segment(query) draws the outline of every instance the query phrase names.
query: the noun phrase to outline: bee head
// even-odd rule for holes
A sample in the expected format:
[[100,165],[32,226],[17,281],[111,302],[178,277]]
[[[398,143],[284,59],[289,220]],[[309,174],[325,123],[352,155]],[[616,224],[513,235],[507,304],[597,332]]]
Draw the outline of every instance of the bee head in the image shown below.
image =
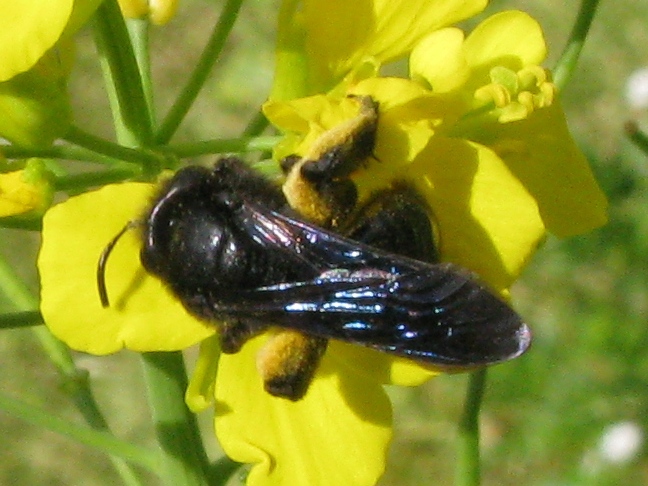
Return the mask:
[[227,251],[229,233],[227,225],[227,215],[220,200],[222,195],[221,185],[214,177],[212,171],[203,167],[191,166],[180,170],[162,189],[147,215],[144,222],[143,243],[140,253],[140,259],[143,266],[148,272],[158,277],[180,296],[192,294],[213,285],[221,260],[221,251]]
[[172,178],[162,185],[150,208],[140,220],[130,222],[108,243],[100,257],[97,270],[97,282],[100,299],[103,307],[109,307],[109,302],[105,280],[105,271],[110,254],[121,237],[130,229],[140,226],[142,235],[142,246],[140,252],[140,262],[147,272],[159,278],[180,295],[186,294],[211,284],[216,271],[221,243],[225,229],[225,222],[217,204],[218,188],[214,188],[214,179],[210,170],[204,167],[192,166],[179,170]]

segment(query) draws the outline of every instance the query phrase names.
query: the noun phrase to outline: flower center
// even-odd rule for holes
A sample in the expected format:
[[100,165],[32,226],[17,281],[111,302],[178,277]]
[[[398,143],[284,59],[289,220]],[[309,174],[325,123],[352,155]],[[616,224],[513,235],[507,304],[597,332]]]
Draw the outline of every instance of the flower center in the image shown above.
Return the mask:
[[500,123],[506,123],[527,118],[535,109],[547,107],[552,104],[556,91],[555,85],[550,81],[546,70],[539,66],[528,66],[516,72],[503,66],[496,66],[491,69],[489,75],[492,82],[477,89],[474,94],[474,98],[480,102],[494,105]]

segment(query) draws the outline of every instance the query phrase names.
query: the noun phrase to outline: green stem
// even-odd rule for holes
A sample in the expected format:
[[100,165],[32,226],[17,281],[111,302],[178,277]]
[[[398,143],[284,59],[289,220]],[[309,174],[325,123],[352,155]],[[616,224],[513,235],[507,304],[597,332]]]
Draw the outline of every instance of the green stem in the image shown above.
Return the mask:
[[24,217],[19,215],[15,216],[7,217],[0,219],[0,227],[4,228],[13,229],[17,229],[29,231],[42,231],[42,218],[37,216],[35,217]]
[[148,19],[127,19],[126,24],[132,43],[141,79],[145,102],[147,103],[149,118],[149,126],[154,128],[155,122],[154,93],[151,70],[149,42],[149,30],[150,24]]
[[120,440],[105,431],[95,430],[72,423],[62,419],[41,408],[22,401],[17,400],[0,392],[0,410],[34,425],[39,426],[74,439],[85,445],[92,447],[148,469],[154,472],[158,472],[159,464],[159,457],[153,452]]
[[20,311],[30,311],[39,307],[37,301],[31,292],[16,274],[11,266],[7,262],[5,258],[0,258],[0,289],[8,301],[12,302],[15,308]]
[[231,139],[222,139],[171,145],[165,147],[164,150],[179,158],[195,157],[202,155],[224,153],[244,153],[258,151],[267,151],[272,149],[276,143],[282,139],[281,137],[266,136],[268,137],[235,138]]
[[263,112],[260,109],[249,122],[242,134],[243,137],[254,137],[258,136],[268,127],[269,123]]
[[460,486],[478,486],[480,482],[480,458],[479,443],[480,439],[479,420],[479,414],[486,381],[487,372],[485,368],[470,374],[467,394],[462,417],[459,424],[458,443],[457,464],[455,485]]
[[[37,326],[33,330],[49,358],[56,367],[62,379],[64,389],[74,401],[76,406],[86,421],[92,428],[110,433],[108,425],[100,411],[91,389],[87,372],[76,367],[68,347],[50,333],[45,326]],[[38,301],[24,283],[15,273],[13,269],[4,259],[0,257],[0,289],[19,311],[27,311],[38,307]],[[118,457],[109,456],[113,464],[126,484],[133,485],[140,484],[135,473],[128,464]]]
[[599,0],[583,0],[581,4],[578,16],[570,34],[568,41],[553,71],[553,81],[560,91],[565,87],[575,68],[584,44],[597,8]]
[[[2,154],[8,159],[26,159],[34,157],[42,158],[74,160],[79,161],[96,163],[110,166],[121,162],[121,160],[106,156],[89,149],[75,145],[55,145],[41,149],[36,149],[24,148],[10,145],[2,146]],[[141,163],[141,158],[138,151],[137,159],[127,159],[128,161]],[[13,163],[12,168],[16,170],[21,169],[20,164]]]
[[105,84],[111,106],[117,137],[121,144],[133,147],[146,146],[150,144],[152,133],[150,123],[150,117],[140,74],[128,31],[119,7],[117,0],[105,0],[95,13],[95,39],[105,80]]
[[207,44],[186,85],[168,113],[155,136],[156,145],[164,145],[170,140],[191,107],[216,61],[219,57],[236,19],[243,0],[228,0],[213,31]]
[[126,146],[121,145],[91,134],[75,126],[71,126],[64,139],[69,142],[109,157],[123,161],[135,163],[147,167],[161,167],[165,161],[165,157],[150,150],[140,148],[136,149]]
[[140,175],[139,171],[135,170],[131,167],[116,167],[109,170],[98,172],[87,172],[58,177],[55,180],[54,186],[56,191],[65,191],[69,193],[80,193],[92,188],[136,178]]
[[141,165],[155,165],[170,168],[168,154],[178,158],[186,158],[212,154],[227,153],[245,153],[259,151],[269,151],[283,138],[279,136],[248,136],[239,138],[211,140],[185,143],[159,147],[157,152],[153,149],[135,149],[121,145],[85,132],[79,128],[73,127],[65,140],[75,145],[58,145],[43,149],[26,149],[10,145],[2,147],[2,154],[9,159],[23,159],[34,157],[64,159],[93,162],[113,166],[125,162]]
[[43,324],[43,318],[40,312],[36,310],[37,311],[27,311],[7,313],[0,315],[0,329],[11,329],[23,327],[28,327]]
[[142,361],[150,405],[163,458],[161,475],[167,485],[174,486],[183,486],[206,485],[209,466],[200,435],[195,415],[190,412],[185,403],[184,396],[188,384],[182,353],[151,352],[142,354]]

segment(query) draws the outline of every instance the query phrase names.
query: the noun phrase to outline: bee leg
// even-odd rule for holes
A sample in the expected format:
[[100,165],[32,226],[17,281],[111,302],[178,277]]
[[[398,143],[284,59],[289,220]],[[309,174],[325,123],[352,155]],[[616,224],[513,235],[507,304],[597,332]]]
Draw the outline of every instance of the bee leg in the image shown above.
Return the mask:
[[301,399],[306,393],[327,345],[327,339],[308,336],[296,331],[288,330],[282,330],[271,336],[257,356],[257,367],[262,378],[267,392],[274,396],[285,398],[294,401]]
[[224,321],[219,324],[220,343],[222,352],[227,354],[231,354],[239,352],[242,346],[250,339],[264,330],[266,326],[261,326],[253,323],[237,320]]
[[350,208],[355,207],[357,199],[357,190],[351,179],[333,179],[324,174],[314,171],[312,175],[304,174],[303,169],[309,167],[314,162],[304,159],[300,159],[290,155],[282,161],[282,167],[287,173],[282,189],[289,207],[304,218],[316,224],[326,227],[335,226],[335,221],[347,215]]
[[402,182],[397,182],[390,188],[382,190],[376,192],[355,211],[344,223],[340,230],[346,236],[389,252],[401,254],[415,259],[434,263],[439,261],[438,238],[435,226],[434,217],[423,198],[411,187]]
[[352,209],[356,206],[357,200],[357,190],[355,184],[350,180],[329,181],[317,187],[316,190],[319,195],[331,212],[329,220],[325,222],[324,226],[336,228],[340,222],[347,218]]

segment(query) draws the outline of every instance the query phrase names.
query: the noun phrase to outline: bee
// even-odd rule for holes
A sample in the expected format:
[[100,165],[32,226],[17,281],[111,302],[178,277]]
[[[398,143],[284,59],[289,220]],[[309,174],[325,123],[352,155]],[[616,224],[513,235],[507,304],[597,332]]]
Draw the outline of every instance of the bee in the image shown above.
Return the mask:
[[[522,354],[530,345],[531,333],[518,315],[470,272],[451,263],[439,263],[428,209],[419,194],[404,182],[396,182],[358,205],[349,175],[372,153],[376,122],[362,110],[377,110],[376,105],[360,98],[361,112],[346,137],[339,134],[318,153],[295,158],[283,164],[288,185],[281,189],[236,158],[223,158],[212,167],[186,166],[163,184],[145,216],[136,225],[142,229],[141,263],[147,272],[163,281],[191,314],[210,325],[217,325],[223,353],[236,353],[253,336],[269,330],[271,337],[257,357],[257,365],[269,394],[298,401],[307,391],[330,339],[351,343],[452,371],[469,369],[509,360]],[[103,305],[109,305],[103,275],[108,257],[116,241],[129,225],[105,248],[98,265],[98,288]],[[309,211],[288,203],[296,188],[305,191],[317,210]],[[343,199],[352,209],[336,211]],[[310,222],[302,214],[316,217]]]

